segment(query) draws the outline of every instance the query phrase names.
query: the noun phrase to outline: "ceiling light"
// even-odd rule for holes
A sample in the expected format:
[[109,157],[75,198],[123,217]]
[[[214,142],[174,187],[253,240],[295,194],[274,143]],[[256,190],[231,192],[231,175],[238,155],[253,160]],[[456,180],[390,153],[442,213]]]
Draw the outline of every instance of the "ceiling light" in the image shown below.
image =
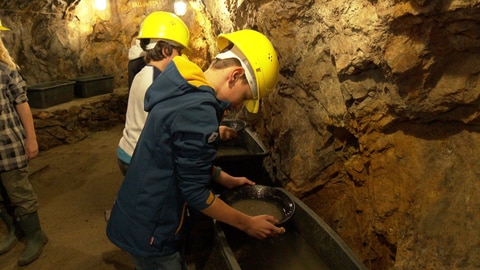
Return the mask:
[[95,0],[95,6],[97,9],[102,11],[106,9],[107,4],[107,0]]
[[174,11],[177,15],[181,16],[185,15],[187,7],[187,4],[185,0],[175,0],[174,5]]

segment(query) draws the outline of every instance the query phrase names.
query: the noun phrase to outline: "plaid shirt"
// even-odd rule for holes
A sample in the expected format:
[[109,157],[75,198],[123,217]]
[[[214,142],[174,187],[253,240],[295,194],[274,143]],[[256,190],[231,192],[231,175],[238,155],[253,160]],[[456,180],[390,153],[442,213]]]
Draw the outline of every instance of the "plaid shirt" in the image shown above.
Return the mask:
[[27,165],[28,161],[24,144],[26,134],[15,106],[28,101],[26,93],[26,84],[25,82],[17,70],[13,70],[7,65],[0,61],[0,172],[8,171],[24,167]]

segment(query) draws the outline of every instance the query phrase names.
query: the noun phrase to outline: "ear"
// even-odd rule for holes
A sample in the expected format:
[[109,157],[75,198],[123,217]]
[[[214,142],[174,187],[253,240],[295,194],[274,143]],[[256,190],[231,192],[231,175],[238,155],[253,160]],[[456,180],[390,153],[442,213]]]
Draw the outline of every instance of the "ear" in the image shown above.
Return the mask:
[[229,79],[231,83],[235,83],[237,81],[243,76],[245,72],[243,68],[241,67],[236,67],[231,71]]
[[167,49],[167,47],[163,47],[162,49],[162,53],[165,58],[169,57]]

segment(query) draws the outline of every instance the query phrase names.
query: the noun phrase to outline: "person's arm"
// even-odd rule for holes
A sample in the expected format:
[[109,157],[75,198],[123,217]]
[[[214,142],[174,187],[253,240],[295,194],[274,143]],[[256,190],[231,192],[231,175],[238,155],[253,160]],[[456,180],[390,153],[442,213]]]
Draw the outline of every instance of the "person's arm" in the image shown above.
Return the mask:
[[25,146],[28,158],[31,159],[35,158],[38,154],[38,144],[35,131],[33,118],[28,101],[20,104],[16,105],[16,109],[20,118],[20,120],[25,130],[26,134]]
[[212,177],[214,181],[223,186],[230,189],[231,188],[244,185],[255,185],[255,182],[252,181],[245,177],[236,177],[232,176],[224,171],[218,166],[214,166],[213,168]]
[[274,224],[278,223],[278,220],[272,216],[268,215],[249,216],[227,205],[224,201],[219,198],[216,198],[213,203],[201,212],[210,217],[235,227],[245,232],[249,235],[259,239],[263,239],[270,236],[275,236],[285,232],[285,228],[275,226]]
[[[244,231],[251,236],[261,239],[284,232],[284,228],[280,228],[274,225],[279,222],[275,217],[268,215],[249,216],[231,207],[215,196],[208,186],[212,178],[212,166],[215,156],[216,151],[214,143],[203,138],[216,138],[215,130],[218,130],[218,125],[215,108],[198,103],[198,105],[188,107],[188,110],[183,110],[175,115],[175,120],[171,125],[175,156],[174,160],[176,168],[175,175],[180,193],[187,204],[212,218],[230,225]],[[219,175],[220,181],[224,178]]]

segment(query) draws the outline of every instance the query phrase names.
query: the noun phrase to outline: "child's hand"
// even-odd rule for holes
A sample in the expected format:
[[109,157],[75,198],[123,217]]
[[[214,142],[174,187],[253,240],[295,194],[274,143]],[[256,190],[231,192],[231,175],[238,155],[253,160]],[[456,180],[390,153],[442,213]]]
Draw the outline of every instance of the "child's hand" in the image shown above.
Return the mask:
[[222,170],[220,173],[219,177],[217,178],[216,182],[225,187],[229,189],[232,188],[239,186],[246,185],[255,185],[255,182],[252,181],[245,177],[238,177],[232,176],[224,171]]
[[223,126],[219,126],[220,139],[224,141],[230,140],[236,138],[238,135],[237,131],[235,129],[225,126],[221,125]]
[[255,182],[252,181],[245,177],[231,177],[233,178],[230,182],[230,187],[227,188],[231,188],[236,187],[238,186],[249,185],[255,185]]
[[25,147],[27,154],[28,159],[30,160],[34,158],[38,155],[39,150],[38,146],[38,142],[35,140],[28,140],[28,138],[25,142]]
[[270,237],[277,236],[286,232],[285,227],[278,227],[273,224],[278,223],[278,220],[272,216],[268,215],[260,215],[252,217],[251,223],[245,231],[248,234],[259,239],[264,239]]

